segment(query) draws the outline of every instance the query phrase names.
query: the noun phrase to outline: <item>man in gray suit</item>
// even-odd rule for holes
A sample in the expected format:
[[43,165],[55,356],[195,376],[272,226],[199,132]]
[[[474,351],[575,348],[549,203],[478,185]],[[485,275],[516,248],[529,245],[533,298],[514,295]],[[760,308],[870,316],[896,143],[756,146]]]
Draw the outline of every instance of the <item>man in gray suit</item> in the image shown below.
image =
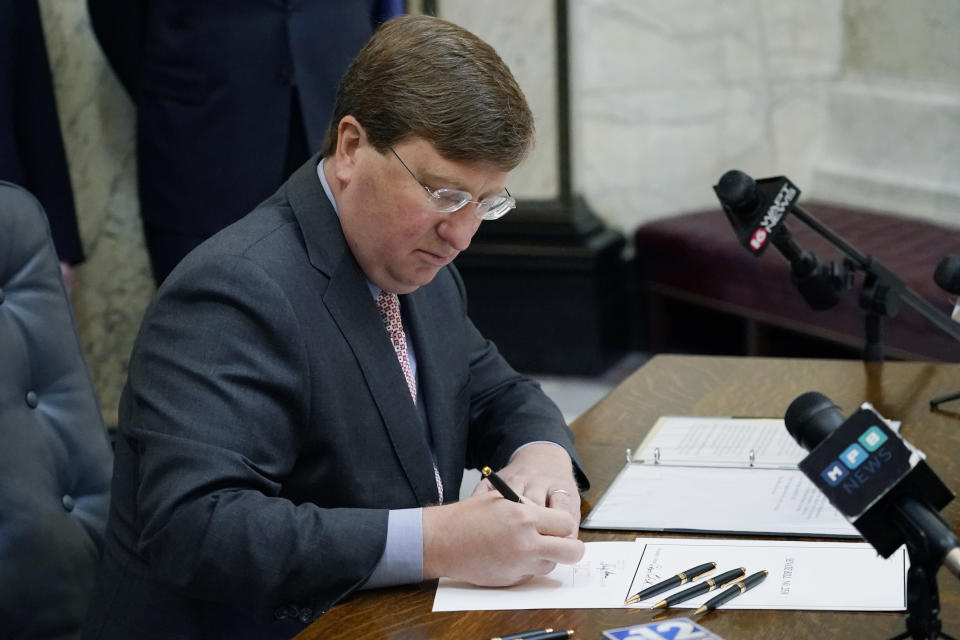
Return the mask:
[[[159,290],[137,339],[121,404],[111,511],[103,564],[85,638],[290,637],[355,590],[447,576],[483,585],[509,585],[580,559],[578,485],[587,486],[570,434],[558,410],[534,382],[516,373],[467,318],[464,285],[451,261],[469,244],[482,219],[495,219],[514,207],[505,182],[533,142],[533,117],[512,75],[490,46],[454,24],[426,16],[407,16],[384,24],[352,63],[341,84],[323,155],[314,157],[256,210],[204,243],[177,267]],[[484,483],[471,498],[457,502],[463,468],[491,465],[527,502],[510,503]]]

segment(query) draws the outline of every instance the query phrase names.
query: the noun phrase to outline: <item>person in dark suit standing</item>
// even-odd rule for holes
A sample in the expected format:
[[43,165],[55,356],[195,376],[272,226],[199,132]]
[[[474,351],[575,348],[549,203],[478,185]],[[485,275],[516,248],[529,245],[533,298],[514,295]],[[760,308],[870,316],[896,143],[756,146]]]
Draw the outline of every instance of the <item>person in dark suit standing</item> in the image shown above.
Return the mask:
[[183,256],[214,233],[241,217],[276,189],[290,173],[320,147],[329,120],[338,81],[350,60],[368,39],[376,25],[399,12],[400,0],[117,0],[87,0],[92,25],[105,54],[137,107],[138,186],[145,239],[155,281],[159,284]]
[[69,291],[73,278],[73,266],[83,262],[85,258],[77,223],[72,190],[57,111],[44,35],[37,2],[33,0],[0,0],[0,179],[10,181],[27,189],[39,200],[47,214],[65,282]]
[[[288,638],[356,590],[447,576],[482,585],[509,585],[580,559],[578,488],[588,484],[563,416],[535,382],[513,370],[467,317],[466,292],[452,260],[469,245],[482,220],[494,220],[514,208],[506,180],[533,144],[533,116],[511,72],[490,46],[460,27],[429,16],[405,16],[383,25],[351,64],[341,84],[323,152],[309,159],[270,199],[187,255],[160,287],[137,338],[120,407],[112,497],[103,563],[83,638]],[[464,469],[491,465],[527,502],[509,502],[483,482],[472,497],[457,501]]]

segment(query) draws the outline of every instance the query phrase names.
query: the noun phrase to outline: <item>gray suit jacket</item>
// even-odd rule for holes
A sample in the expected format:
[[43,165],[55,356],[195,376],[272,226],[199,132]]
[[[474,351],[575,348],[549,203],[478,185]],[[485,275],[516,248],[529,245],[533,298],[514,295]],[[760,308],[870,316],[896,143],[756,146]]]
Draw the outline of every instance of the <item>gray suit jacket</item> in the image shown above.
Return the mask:
[[[289,637],[365,582],[385,548],[388,510],[435,504],[436,488],[426,428],[410,400],[404,378],[362,273],[346,244],[338,220],[316,176],[316,156],[261,206],[205,243],[182,262],[163,285],[146,316],[131,359],[128,382],[121,401],[112,504],[103,566],[85,638],[155,637]],[[564,445],[576,462],[580,481],[585,483],[569,432],[556,406],[529,380],[514,372],[467,318],[464,287],[454,267],[447,267],[429,284],[401,298],[407,328],[416,350],[420,387],[447,501],[456,500],[464,466],[502,466],[519,446],[537,439]]]

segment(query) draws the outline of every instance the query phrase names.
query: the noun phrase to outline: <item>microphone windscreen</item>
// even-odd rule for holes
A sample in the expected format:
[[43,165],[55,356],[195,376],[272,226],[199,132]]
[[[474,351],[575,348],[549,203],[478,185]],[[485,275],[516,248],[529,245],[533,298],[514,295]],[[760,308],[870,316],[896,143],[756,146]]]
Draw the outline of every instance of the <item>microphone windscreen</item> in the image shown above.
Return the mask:
[[738,170],[730,170],[723,175],[715,188],[716,193],[722,204],[726,205],[732,213],[740,217],[746,214],[752,214],[758,204],[758,196],[756,182],[747,174]]
[[811,391],[798,396],[789,406],[784,416],[785,427],[797,443],[807,451],[811,451],[839,427],[845,420],[844,416],[834,403],[822,393]]
[[942,259],[935,270],[934,279],[937,285],[944,290],[953,294],[960,294],[960,256],[955,255],[953,256],[947,256]]

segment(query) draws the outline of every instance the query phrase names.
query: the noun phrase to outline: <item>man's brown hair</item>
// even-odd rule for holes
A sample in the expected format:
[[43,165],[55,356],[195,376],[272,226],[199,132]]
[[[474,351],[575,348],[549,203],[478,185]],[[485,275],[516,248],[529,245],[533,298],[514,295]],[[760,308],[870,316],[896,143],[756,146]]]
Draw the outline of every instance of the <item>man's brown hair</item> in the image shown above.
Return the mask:
[[382,25],[349,66],[340,84],[332,118],[324,143],[324,155],[332,156],[336,148],[339,122],[345,115],[352,115],[360,122],[373,146],[381,152],[410,137],[420,137],[431,143],[447,160],[489,163],[503,171],[511,171],[524,159],[533,141],[534,121],[525,97],[509,69],[491,46],[460,26],[438,18],[422,15],[410,15],[397,18]]

